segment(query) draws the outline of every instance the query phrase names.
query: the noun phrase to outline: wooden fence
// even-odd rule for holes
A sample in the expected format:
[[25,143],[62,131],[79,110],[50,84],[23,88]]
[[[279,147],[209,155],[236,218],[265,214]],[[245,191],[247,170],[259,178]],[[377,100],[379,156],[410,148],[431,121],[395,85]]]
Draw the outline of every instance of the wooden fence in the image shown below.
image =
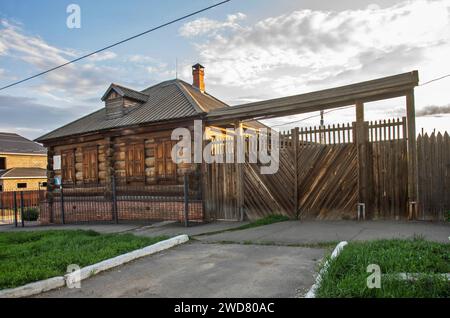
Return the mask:
[[[368,219],[408,219],[408,175],[406,117],[398,119],[366,122],[359,131],[356,123],[321,127],[298,128],[280,133],[280,146],[279,171],[272,175],[264,175],[260,173],[260,165],[252,163],[238,164],[208,164],[205,168],[207,183],[204,197],[206,214],[209,218],[238,219],[243,216],[239,207],[241,195],[243,208],[248,218],[255,219],[274,213],[286,215],[292,218],[337,219],[356,219],[356,204],[365,201]],[[421,211],[423,219],[443,219],[449,205],[449,145],[448,134],[418,138],[419,155],[418,162],[420,178],[419,182]],[[239,166],[242,170],[242,177],[239,177]],[[436,192],[436,185],[442,185]],[[242,191],[238,187],[242,181]]]
[[446,131],[444,134],[439,133],[425,134],[419,135],[417,140],[418,154],[419,190],[419,197],[420,211],[419,218],[426,220],[446,220],[450,214],[450,139],[449,135]]

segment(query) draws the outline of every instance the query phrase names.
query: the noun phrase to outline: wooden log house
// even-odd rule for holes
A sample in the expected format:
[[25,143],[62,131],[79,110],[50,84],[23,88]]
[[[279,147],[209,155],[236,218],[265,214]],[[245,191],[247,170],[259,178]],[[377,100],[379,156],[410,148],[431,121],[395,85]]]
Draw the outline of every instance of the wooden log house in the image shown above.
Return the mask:
[[[192,85],[178,79],[166,81],[140,91],[112,83],[101,98],[104,103],[103,108],[40,137],[36,141],[48,148],[48,161],[47,168],[48,186],[47,191],[50,204],[55,187],[55,177],[59,177],[63,185],[82,186],[96,184],[110,186],[114,175],[116,182],[136,186],[164,186],[183,185],[184,174],[200,173],[201,164],[175,164],[171,157],[171,150],[176,141],[171,140],[171,134],[174,128],[189,128],[193,137],[194,120],[204,120],[206,114],[212,110],[230,107],[205,91],[204,67],[198,63],[192,67],[193,81]],[[61,156],[60,176],[55,173],[54,156]],[[255,126],[264,126],[254,121]]]

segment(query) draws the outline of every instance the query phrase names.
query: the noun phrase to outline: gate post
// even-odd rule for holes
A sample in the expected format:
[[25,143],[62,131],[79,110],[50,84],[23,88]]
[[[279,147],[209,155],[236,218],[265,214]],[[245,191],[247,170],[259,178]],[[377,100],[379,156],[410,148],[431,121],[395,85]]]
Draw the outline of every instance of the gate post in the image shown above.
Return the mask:
[[24,195],[22,190],[20,193],[20,203],[21,219],[21,224],[22,228],[25,226],[24,221]]
[[364,104],[360,101],[356,101],[356,122],[354,125],[355,134],[354,132],[355,139],[354,141],[357,147],[358,169],[358,204],[364,203],[366,211],[368,216],[372,216],[372,208],[371,199],[373,190],[372,189],[372,165],[369,138],[369,123],[364,121]]
[[188,220],[189,214],[189,181],[188,176],[186,173],[184,176],[184,219],[185,227],[189,227],[189,218]]
[[416,219],[419,214],[418,207],[419,209],[418,198],[418,178],[417,155],[416,133],[415,114],[415,110],[414,89],[411,89],[406,95],[407,126],[407,149],[408,171],[408,201],[409,219]]
[[55,153],[54,151],[54,147],[50,146],[47,151],[47,199],[48,203],[49,219],[49,223],[53,223],[53,211],[53,193],[55,186],[55,182],[54,177],[55,179],[54,164],[54,160],[53,158]]
[[15,190],[13,193],[13,198],[14,204],[13,202],[14,212],[14,221],[15,227],[18,227],[17,212],[17,193]]
[[117,202],[116,189],[116,181],[114,173],[111,177],[112,193],[112,205],[113,219],[117,225],[119,223],[118,214]]
[[294,162],[294,194],[294,212],[293,210],[296,219],[299,219],[299,209],[298,202],[299,204],[298,185],[298,159],[299,137],[299,128],[297,127],[291,130],[291,132],[293,137],[293,150],[294,154],[293,158]]
[[[242,124],[238,120],[235,123],[235,133],[234,148],[235,156],[236,178],[237,205],[239,211],[240,217],[240,221],[244,221],[244,170],[243,172],[244,167],[244,163],[239,163],[240,152],[243,151],[241,154],[245,162],[245,151],[244,142],[245,142],[243,134]],[[240,139],[238,142],[238,138]]]
[[61,213],[61,219],[63,226],[65,223],[65,214],[64,197],[63,188],[63,184],[61,184],[60,187],[60,195]]

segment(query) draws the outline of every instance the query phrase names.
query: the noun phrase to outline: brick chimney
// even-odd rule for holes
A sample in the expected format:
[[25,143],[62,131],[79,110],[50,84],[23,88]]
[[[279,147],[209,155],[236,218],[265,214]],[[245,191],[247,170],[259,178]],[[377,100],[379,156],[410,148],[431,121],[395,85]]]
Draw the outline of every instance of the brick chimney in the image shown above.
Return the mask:
[[192,67],[193,75],[193,86],[199,89],[202,93],[205,91],[204,74],[204,67],[198,63]]

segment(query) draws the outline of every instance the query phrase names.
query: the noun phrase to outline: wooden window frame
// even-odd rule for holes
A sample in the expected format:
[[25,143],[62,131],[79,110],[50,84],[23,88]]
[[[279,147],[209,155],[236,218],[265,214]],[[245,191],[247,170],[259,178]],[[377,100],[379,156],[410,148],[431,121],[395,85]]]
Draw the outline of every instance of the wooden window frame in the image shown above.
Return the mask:
[[[67,149],[69,150],[65,150],[61,151],[61,181],[62,183],[67,182],[75,183],[76,181],[76,162],[75,149]],[[67,169],[66,165],[67,161],[64,156],[70,156],[72,159],[72,167],[69,168],[71,169]],[[68,178],[67,179],[68,173],[70,170],[70,177]]]
[[[146,160],[145,151],[145,140],[138,142],[134,141],[128,141],[125,150],[125,176],[127,182],[132,181],[145,181],[145,158]],[[136,159],[135,156],[138,151],[141,152],[141,159]],[[132,158],[130,158],[130,151],[132,154]]]
[[[88,147],[84,147],[82,150],[82,175],[83,181],[86,185],[88,183],[93,183],[95,184],[99,182],[99,175],[98,152],[98,146],[90,146]],[[94,154],[95,160],[94,166],[91,165],[91,161],[89,156],[87,159],[87,156],[93,154]]]
[[[177,183],[177,177],[178,177],[177,173],[178,165],[172,162],[171,153],[172,147],[179,141],[175,141],[168,139],[160,139],[155,141],[154,149],[155,163],[155,169],[156,179],[158,183]],[[168,163],[170,160],[170,164],[174,166],[173,173],[168,175],[167,169]],[[159,151],[158,147],[162,147],[162,158],[159,157]],[[162,164],[163,170],[163,174],[159,170],[160,164]],[[165,149],[169,146],[169,150]]]

